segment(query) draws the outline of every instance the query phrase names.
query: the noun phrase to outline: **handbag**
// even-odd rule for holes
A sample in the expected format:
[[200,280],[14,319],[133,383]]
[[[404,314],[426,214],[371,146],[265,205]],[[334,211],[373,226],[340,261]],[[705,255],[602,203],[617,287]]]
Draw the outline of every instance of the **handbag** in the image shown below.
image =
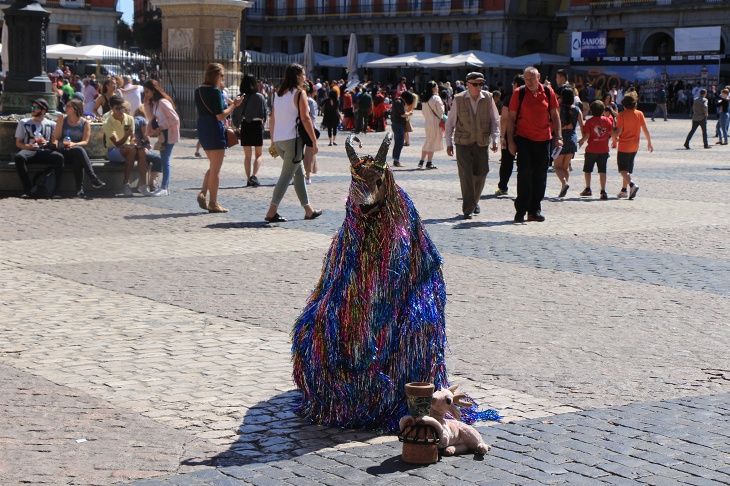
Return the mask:
[[[444,113],[441,118],[441,123],[443,123],[445,124],[448,119],[448,116]],[[433,114],[436,115],[436,113],[430,105],[428,105]]]
[[[239,139],[235,132],[230,128],[226,128],[226,138],[227,148],[235,146],[239,143]],[[213,112],[207,105],[204,100],[199,89],[199,96],[203,104],[210,113],[215,116]]]
[[[298,114],[296,120],[297,132],[299,136],[303,139],[305,145],[309,147],[313,147],[313,142],[301,121],[301,113],[299,110],[299,97],[303,90],[298,90],[296,102]],[[315,127],[313,126],[316,140],[320,138],[320,131]]]

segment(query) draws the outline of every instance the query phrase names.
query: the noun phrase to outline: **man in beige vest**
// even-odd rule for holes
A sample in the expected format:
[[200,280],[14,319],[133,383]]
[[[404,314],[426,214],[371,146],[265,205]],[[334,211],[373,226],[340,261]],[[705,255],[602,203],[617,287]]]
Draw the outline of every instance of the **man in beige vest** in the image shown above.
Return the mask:
[[491,138],[491,150],[495,153],[498,149],[498,142],[500,138],[499,113],[490,93],[481,89],[486,81],[481,73],[471,71],[466,78],[467,90],[455,96],[453,105],[445,125],[446,149],[448,156],[454,156],[454,146],[456,146],[456,156],[462,196],[462,205],[463,219],[471,219],[473,214],[480,214],[479,202],[489,170],[488,158]]

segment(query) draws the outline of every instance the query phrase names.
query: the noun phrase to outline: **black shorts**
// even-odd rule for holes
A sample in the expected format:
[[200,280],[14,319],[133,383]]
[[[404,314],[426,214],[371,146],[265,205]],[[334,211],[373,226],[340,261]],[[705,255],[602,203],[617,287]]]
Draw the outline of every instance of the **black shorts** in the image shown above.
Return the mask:
[[255,120],[251,122],[242,121],[241,125],[240,134],[241,144],[242,146],[259,147],[263,146],[263,128],[262,121],[258,120]]
[[591,173],[593,171],[594,165],[597,165],[598,173],[606,173],[607,169],[607,162],[609,157],[609,153],[590,153],[586,152],[584,155],[585,159],[583,168],[583,172],[587,173]]
[[626,152],[618,152],[617,157],[618,171],[621,172],[625,171],[629,173],[633,173],[634,164],[634,160],[637,152],[628,153]]

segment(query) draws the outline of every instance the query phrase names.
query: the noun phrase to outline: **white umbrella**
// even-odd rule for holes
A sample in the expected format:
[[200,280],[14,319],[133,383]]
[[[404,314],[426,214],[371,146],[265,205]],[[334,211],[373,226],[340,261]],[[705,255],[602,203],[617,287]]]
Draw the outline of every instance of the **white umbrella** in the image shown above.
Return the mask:
[[314,58],[314,50],[312,36],[308,33],[305,38],[304,48],[303,55],[303,64],[305,69],[306,77],[309,79],[313,79],[313,73],[315,61]]
[[9,54],[9,47],[8,40],[9,34],[8,32],[9,28],[6,22],[4,22],[1,40],[2,45],[0,55],[0,61],[2,64],[2,76],[6,75],[10,67]]
[[[85,46],[75,47],[69,50],[59,51],[65,55],[55,57],[62,57],[66,59],[91,59],[95,60],[118,59],[122,59],[126,61],[146,61],[151,58],[124,50],[102,45]],[[78,57],[71,57],[73,56],[80,56]]]
[[91,60],[91,58],[80,54],[75,50],[77,47],[65,44],[52,44],[47,46],[46,47],[46,56],[51,59],[62,58],[68,60]]
[[[365,66],[371,62],[385,58],[386,56],[377,53],[369,52],[365,52],[357,54],[357,66]],[[320,66],[347,68],[348,64],[348,56],[343,56],[343,57],[327,59],[316,64]]]
[[430,52],[412,52],[403,54],[368,62],[364,65],[369,68],[390,68],[414,66],[416,62],[440,56],[439,54]]
[[511,66],[512,59],[506,56],[475,50],[470,50],[454,54],[450,54],[432,58],[416,62],[414,65],[420,67],[437,68],[448,69],[462,67],[486,67],[499,68]]
[[357,72],[358,64],[358,54],[357,41],[355,33],[351,33],[348,49],[347,58],[347,64],[348,82],[358,78]]

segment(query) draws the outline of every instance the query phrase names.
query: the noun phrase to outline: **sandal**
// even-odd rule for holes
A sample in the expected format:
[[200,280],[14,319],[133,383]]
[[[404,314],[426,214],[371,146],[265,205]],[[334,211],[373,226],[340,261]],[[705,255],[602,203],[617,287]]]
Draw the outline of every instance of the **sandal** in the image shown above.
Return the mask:
[[306,216],[306,214],[304,220],[311,220],[315,219],[323,214],[323,212],[320,208],[320,210],[315,210],[310,216]]
[[209,213],[227,213],[229,210],[221,206],[219,203],[216,202],[208,206],[207,209]]
[[197,201],[201,209],[207,210],[208,208],[205,194],[201,192],[197,197]]
[[265,220],[270,223],[272,223],[287,222],[288,220],[277,213],[272,217],[265,217]]

